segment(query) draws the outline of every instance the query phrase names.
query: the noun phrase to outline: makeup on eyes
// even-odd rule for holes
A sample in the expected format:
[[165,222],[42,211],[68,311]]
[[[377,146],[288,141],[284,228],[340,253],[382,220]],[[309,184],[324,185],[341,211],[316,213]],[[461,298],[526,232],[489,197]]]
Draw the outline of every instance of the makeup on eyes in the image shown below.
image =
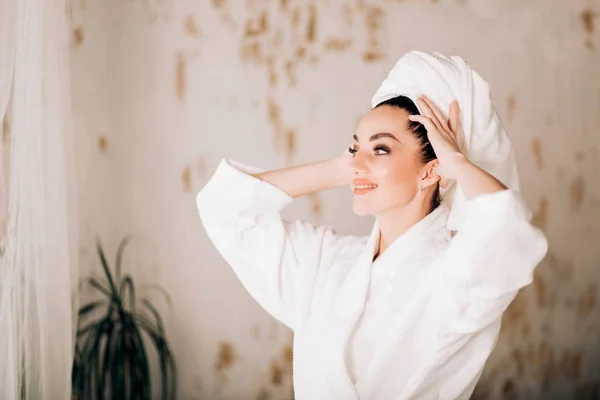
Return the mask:
[[392,151],[391,150],[388,146],[382,145],[378,145],[374,147],[374,151],[376,152],[379,151],[383,151],[386,153],[382,154],[378,154],[381,155],[388,154]]
[[[377,155],[383,155],[390,154],[391,150],[388,146],[379,144],[381,145],[376,145],[373,149],[373,150],[376,154]],[[349,147],[348,151],[352,154],[356,154],[358,150],[357,149],[353,147]],[[377,153],[381,151],[385,153]]]

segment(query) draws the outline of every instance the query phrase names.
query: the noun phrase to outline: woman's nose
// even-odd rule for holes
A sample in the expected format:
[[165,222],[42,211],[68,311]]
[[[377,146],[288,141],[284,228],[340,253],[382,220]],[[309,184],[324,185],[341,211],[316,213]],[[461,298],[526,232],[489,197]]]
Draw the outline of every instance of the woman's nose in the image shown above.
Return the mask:
[[350,168],[353,175],[363,175],[367,173],[368,171],[368,167],[365,158],[365,156],[360,154],[357,152],[352,159],[350,163]]

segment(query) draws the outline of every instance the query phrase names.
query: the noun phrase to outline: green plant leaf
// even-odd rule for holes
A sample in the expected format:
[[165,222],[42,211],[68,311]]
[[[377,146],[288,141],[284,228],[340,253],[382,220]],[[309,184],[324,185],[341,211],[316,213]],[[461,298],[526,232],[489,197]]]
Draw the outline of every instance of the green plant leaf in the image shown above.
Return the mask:
[[157,327],[159,332],[162,336],[164,333],[164,328],[162,320],[158,312],[155,307],[151,304],[149,300],[145,299],[143,299],[141,304],[145,305],[148,310],[154,315],[156,322]]
[[94,324],[95,329],[93,331],[91,335],[89,335],[85,341],[81,351],[81,361],[84,366],[87,363],[93,347],[99,335],[101,335],[102,329],[102,325],[105,318]]
[[72,387],[72,397],[75,399],[81,398],[82,391],[80,386],[81,378],[83,377],[81,361],[81,351],[79,343],[76,340],[73,361],[72,371],[71,375]]
[[136,368],[132,371],[132,377],[135,377],[135,382],[138,387],[134,388],[142,399],[150,398],[151,390],[151,384],[150,380],[149,367],[146,350],[138,327],[132,320],[127,330],[128,335],[131,344],[130,353],[133,363]]
[[96,385],[98,385],[98,369],[97,362],[99,349],[101,340],[104,333],[105,323],[100,323],[94,333],[96,334],[90,336],[86,344],[86,348],[84,351],[82,359],[82,363],[87,370],[86,377],[88,379],[83,381],[84,388],[84,395],[86,399],[93,399]]
[[123,330],[119,329],[116,334],[114,352],[114,358],[111,367],[111,394],[114,399],[126,399],[126,381],[127,379],[126,374],[124,352],[123,345],[124,343]]
[[116,285],[119,285],[120,280],[121,272],[122,259],[125,248],[130,241],[131,240],[130,236],[125,236],[118,247],[116,259],[116,269],[115,267],[116,273]]
[[175,384],[176,380],[176,368],[169,348],[167,343],[163,337],[155,337],[154,339],[156,347],[159,353],[160,366],[161,370],[161,378],[162,400],[169,400],[169,393],[171,393],[171,399],[176,399],[176,388]]
[[129,296],[130,308],[131,312],[135,312],[135,292],[134,285],[132,279],[130,275],[126,275],[123,279],[120,286],[120,296],[123,301],[125,301],[125,292],[126,288],[129,288]]
[[101,245],[99,241],[97,241],[97,248],[99,256],[101,260],[101,264],[107,278],[111,291],[114,295],[120,304],[120,300],[118,296],[118,292],[115,285],[114,281],[109,269],[104,252]]
[[154,344],[155,348],[158,353],[161,364],[161,382],[162,400],[170,398],[167,393],[171,393],[171,399],[176,399],[176,378],[177,380],[176,366],[166,339],[164,335],[158,332],[151,322],[143,316],[138,314],[135,318],[139,325],[150,338]]
[[172,302],[171,298],[164,288],[158,285],[154,284],[147,284],[143,285],[138,285],[138,287],[140,291],[149,290],[155,290],[164,295],[166,301],[169,308],[170,310],[172,307]]
[[80,319],[84,317],[90,312],[101,306],[105,305],[107,301],[103,300],[93,302],[89,303],[81,308],[80,309],[78,315]]
[[158,330],[149,319],[142,315],[137,314],[135,317],[136,322],[138,323],[140,328],[150,337],[154,340],[155,337],[159,337],[158,338],[162,337],[162,336]]
[[84,327],[77,330],[77,337],[81,337],[83,336],[91,330],[95,328],[98,328],[98,325],[102,323],[104,321],[104,317],[102,319],[94,321],[90,323]]
[[98,368],[97,373],[98,379],[96,387],[96,395],[98,399],[103,399],[108,387],[106,381],[108,367],[110,366],[111,362],[112,337],[115,330],[115,324],[111,321],[108,325],[104,333],[103,338],[105,336],[103,354],[99,354],[102,350],[102,340],[98,348],[97,363]]
[[87,278],[88,283],[95,288],[108,297],[108,299],[112,301],[113,299],[113,295],[110,291],[110,290],[106,288],[101,284],[94,278]]
[[173,400],[177,399],[177,371],[175,361],[172,355],[169,352],[169,363],[171,374],[171,388],[170,386],[171,399]]
[[[93,311],[106,306],[103,316],[86,324],[77,330],[77,354],[74,359],[72,375],[73,394],[80,400],[103,398],[134,400],[150,400],[152,393],[152,386],[149,361],[147,351],[151,348],[157,352],[160,364],[160,396],[162,400],[176,399],[176,389],[177,373],[174,360],[165,337],[163,321],[156,307],[147,299],[142,299],[142,307],[149,311],[142,314],[136,313],[136,288],[130,275],[121,276],[125,248],[131,238],[125,237],[120,243],[116,258],[116,273],[112,276],[106,257],[99,240],[97,240],[98,253],[107,281],[102,283],[92,277],[87,279],[90,285],[99,291],[107,298],[85,304],[79,311],[79,322],[92,315]],[[150,288],[163,293],[170,309],[172,305],[170,297],[164,289],[153,284]],[[130,309],[122,307],[127,300]]]
[[168,400],[169,380],[169,372],[167,369],[167,362],[168,356],[161,351],[159,359],[160,363],[161,379],[161,390],[162,388],[161,399],[163,400]]
[[136,315],[135,319],[139,326],[148,336],[154,340],[156,338],[164,338],[160,333],[157,328],[153,325],[151,321],[144,316],[140,315]]

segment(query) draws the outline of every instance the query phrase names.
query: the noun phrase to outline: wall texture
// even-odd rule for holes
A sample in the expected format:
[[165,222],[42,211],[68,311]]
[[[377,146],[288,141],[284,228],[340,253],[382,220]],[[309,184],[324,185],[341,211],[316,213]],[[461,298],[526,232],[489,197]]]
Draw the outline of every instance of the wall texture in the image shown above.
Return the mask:
[[[209,242],[197,217],[194,198],[223,156],[268,168],[317,160],[338,154],[349,144],[357,119],[368,109],[371,95],[399,56],[412,48],[461,55],[490,82],[498,109],[516,148],[525,198],[533,210],[536,224],[547,233],[551,252],[538,269],[535,284],[522,291],[505,316],[501,337],[474,396],[483,399],[588,399],[600,397],[600,312],[597,303],[600,274],[600,186],[594,183],[600,168],[600,73],[600,34],[595,30],[600,1],[518,0],[343,0],[335,1],[181,0],[73,0],[69,8],[72,24],[72,59],[83,239],[82,274],[99,274],[92,241],[98,234],[112,255],[123,234],[136,235],[126,266],[140,285],[161,285],[170,295],[170,304],[152,294],[166,320],[168,337],[177,357],[181,399],[291,399],[291,334],[255,304]],[[298,200],[285,215],[335,226],[340,232],[368,233],[372,220],[352,215],[350,191],[337,189]]]

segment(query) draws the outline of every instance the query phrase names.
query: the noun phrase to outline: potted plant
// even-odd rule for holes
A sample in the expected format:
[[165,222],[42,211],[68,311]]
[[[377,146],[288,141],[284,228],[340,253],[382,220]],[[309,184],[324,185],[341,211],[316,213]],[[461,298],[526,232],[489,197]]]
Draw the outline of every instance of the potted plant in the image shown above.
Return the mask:
[[[86,304],[80,308],[75,356],[72,375],[73,398],[85,400],[100,399],[151,399],[151,377],[145,343],[150,343],[158,355],[160,366],[160,398],[164,400],[176,398],[176,369],[174,360],[166,339],[163,323],[158,311],[148,299],[144,299],[137,305],[134,284],[130,275],[121,276],[121,266],[124,250],[130,238],[125,237],[118,247],[115,264],[115,276],[111,274],[105,254],[99,241],[97,241],[97,250],[107,282],[103,284],[93,278],[88,278],[87,282],[101,294],[103,299]],[[97,314],[101,309],[105,309],[99,316],[92,318],[92,314]]]

